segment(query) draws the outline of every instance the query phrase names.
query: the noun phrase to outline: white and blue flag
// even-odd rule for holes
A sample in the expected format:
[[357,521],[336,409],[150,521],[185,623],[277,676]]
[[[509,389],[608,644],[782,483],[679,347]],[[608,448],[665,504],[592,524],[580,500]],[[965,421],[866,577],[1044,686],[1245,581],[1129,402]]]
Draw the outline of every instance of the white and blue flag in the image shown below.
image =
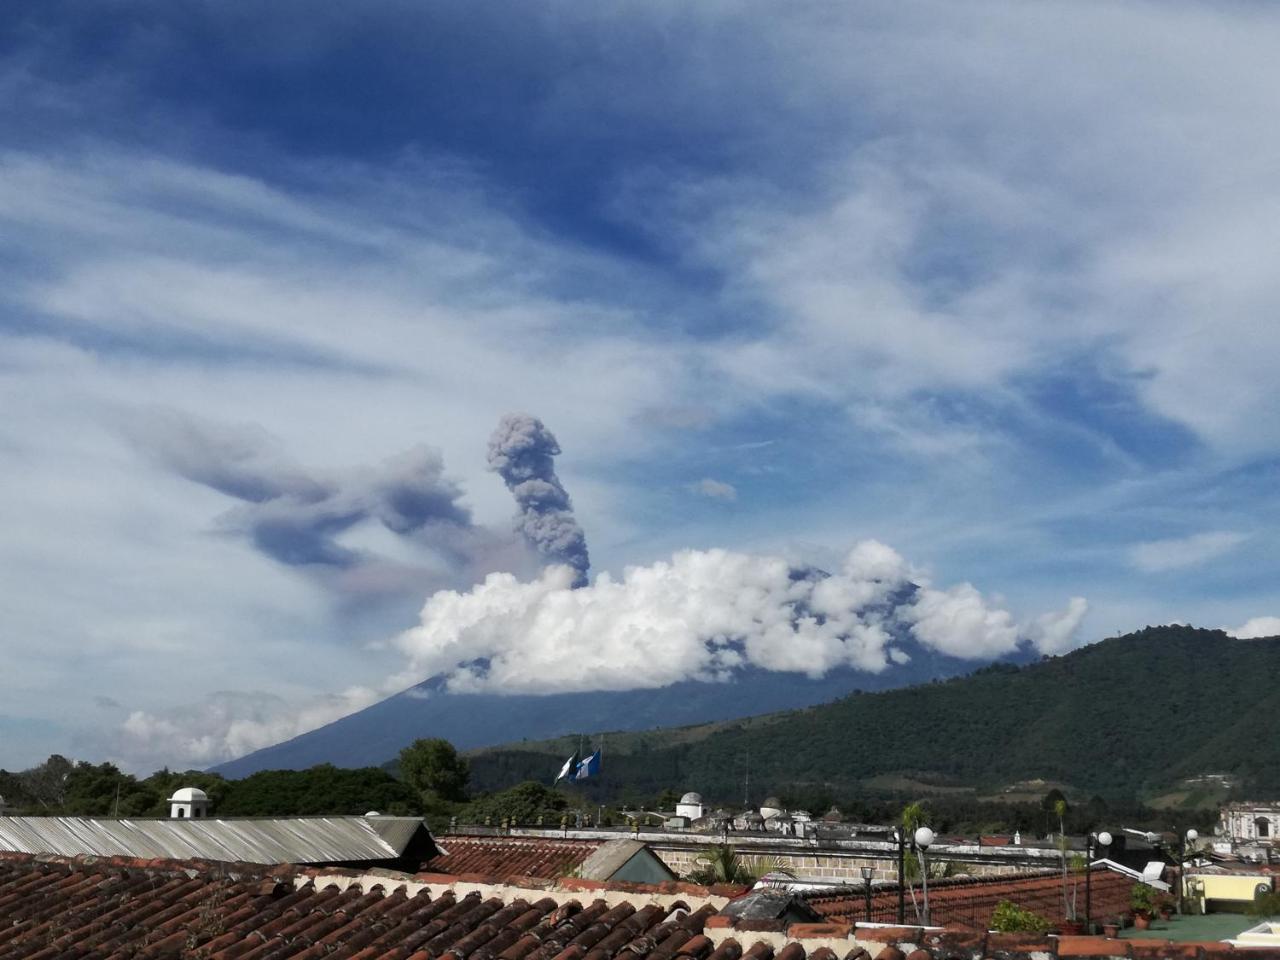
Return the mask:
[[556,777],[553,783],[557,783],[562,779],[566,778],[573,779],[578,779],[577,773],[578,769],[581,765],[580,760],[580,755],[576,750],[565,762]]
[[601,769],[601,750],[598,749],[588,757],[580,762],[573,777],[574,780],[584,780],[592,776],[599,774]]

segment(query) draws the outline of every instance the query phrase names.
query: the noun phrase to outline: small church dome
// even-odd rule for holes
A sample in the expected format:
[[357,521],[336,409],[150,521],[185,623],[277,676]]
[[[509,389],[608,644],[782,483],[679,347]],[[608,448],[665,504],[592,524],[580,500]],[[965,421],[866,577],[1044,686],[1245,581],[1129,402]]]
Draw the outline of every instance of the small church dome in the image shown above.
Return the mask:
[[190,818],[194,819],[207,817],[209,813],[210,801],[206,793],[201,789],[194,787],[184,787],[176,790],[169,800],[171,818],[178,819]]
[[703,799],[700,794],[693,792],[688,792],[680,798],[680,803],[685,804],[701,804]]

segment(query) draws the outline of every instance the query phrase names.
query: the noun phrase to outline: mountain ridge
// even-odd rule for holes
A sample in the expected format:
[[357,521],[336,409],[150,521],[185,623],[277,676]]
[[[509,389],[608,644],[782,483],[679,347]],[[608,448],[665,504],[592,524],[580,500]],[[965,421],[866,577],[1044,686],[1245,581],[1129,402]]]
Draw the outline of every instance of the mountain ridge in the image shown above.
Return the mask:
[[[923,646],[904,630],[892,642],[911,657],[907,663],[890,662],[884,671],[874,674],[848,667],[836,668],[819,677],[747,667],[738,670],[730,681],[687,680],[659,688],[543,694],[447,693],[443,676],[434,676],[369,707],[301,735],[211,767],[210,771],[235,779],[265,769],[299,769],[323,763],[354,767],[384,763],[417,737],[444,737],[464,751],[509,742],[513,729],[532,739],[621,728],[630,730],[728,720],[826,702],[859,689],[887,689],[964,674],[988,662],[957,658]],[[1034,654],[1023,645],[997,662],[1024,662]]]
[[[642,795],[672,788],[722,796],[740,794],[744,758],[749,758],[752,783],[808,784],[853,791],[893,775],[995,790],[1026,779],[1073,783],[1085,790],[1121,795],[1147,794],[1207,771],[1233,773],[1258,792],[1280,796],[1280,638],[1237,640],[1220,631],[1171,626],[1148,628],[1025,665],[993,664],[963,676],[892,690],[852,694],[831,703],[719,725],[613,734],[605,758],[609,794],[629,790]],[[567,742],[508,744],[472,756],[473,780],[479,789],[493,789],[523,778],[545,776],[549,761]]]

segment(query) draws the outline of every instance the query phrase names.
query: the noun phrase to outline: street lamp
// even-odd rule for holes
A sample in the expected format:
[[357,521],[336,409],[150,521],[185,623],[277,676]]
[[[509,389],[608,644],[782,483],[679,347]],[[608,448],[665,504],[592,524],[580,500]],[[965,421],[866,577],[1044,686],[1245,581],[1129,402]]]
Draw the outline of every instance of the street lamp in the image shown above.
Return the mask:
[[871,920],[872,896],[872,879],[874,871],[872,867],[868,866],[864,866],[860,868],[861,876],[864,882],[865,906],[865,921],[869,923]]
[[1187,851],[1189,846],[1193,846],[1199,836],[1198,831],[1192,828],[1185,831],[1181,838],[1181,849],[1178,866],[1178,885],[1177,908],[1178,914],[1182,916],[1184,909],[1185,871],[1187,859]]
[[934,842],[935,836],[933,831],[926,826],[921,826],[915,832],[913,838],[913,845],[919,849],[919,856],[922,876],[923,896],[923,923],[929,926],[930,920],[927,879],[927,864],[925,858],[925,853],[930,845]]
[[1113,838],[1109,832],[1104,831],[1099,833],[1090,833],[1086,838],[1086,886],[1085,927],[1086,933],[1092,933],[1091,920],[1091,879],[1093,859],[1098,847],[1109,847]]

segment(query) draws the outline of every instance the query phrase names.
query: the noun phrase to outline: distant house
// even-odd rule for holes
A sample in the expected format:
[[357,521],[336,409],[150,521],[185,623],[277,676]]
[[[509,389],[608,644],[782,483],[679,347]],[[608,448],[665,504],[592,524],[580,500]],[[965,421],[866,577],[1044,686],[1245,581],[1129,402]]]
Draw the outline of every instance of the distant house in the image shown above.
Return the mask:
[[589,840],[458,834],[441,838],[439,854],[422,864],[421,871],[437,874],[479,876],[494,878],[529,878],[550,880],[566,877],[597,881],[659,883],[675,879],[675,875],[645,843],[631,839]]

